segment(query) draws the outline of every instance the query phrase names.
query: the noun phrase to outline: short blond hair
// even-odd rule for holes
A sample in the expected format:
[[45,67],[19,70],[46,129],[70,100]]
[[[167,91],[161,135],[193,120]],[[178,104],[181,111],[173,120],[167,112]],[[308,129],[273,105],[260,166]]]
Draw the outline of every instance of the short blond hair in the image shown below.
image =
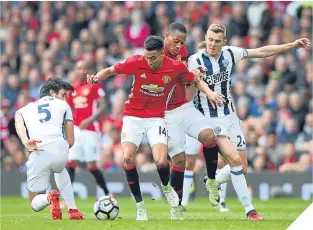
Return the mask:
[[198,51],[203,49],[206,48],[207,44],[206,45],[206,41],[201,41],[203,42],[198,43],[197,48]]
[[222,33],[224,34],[224,38],[226,38],[226,29],[224,25],[222,24],[211,24],[209,27],[207,32],[210,31],[214,32],[215,33]]

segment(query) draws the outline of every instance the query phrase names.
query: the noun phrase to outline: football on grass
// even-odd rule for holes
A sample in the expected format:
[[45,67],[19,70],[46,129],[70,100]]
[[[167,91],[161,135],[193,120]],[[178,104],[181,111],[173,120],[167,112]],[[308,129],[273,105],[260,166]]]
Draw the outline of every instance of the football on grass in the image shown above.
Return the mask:
[[113,220],[118,216],[119,212],[119,205],[115,199],[108,196],[105,196],[100,198],[95,202],[94,207],[94,213],[97,219],[102,220]]

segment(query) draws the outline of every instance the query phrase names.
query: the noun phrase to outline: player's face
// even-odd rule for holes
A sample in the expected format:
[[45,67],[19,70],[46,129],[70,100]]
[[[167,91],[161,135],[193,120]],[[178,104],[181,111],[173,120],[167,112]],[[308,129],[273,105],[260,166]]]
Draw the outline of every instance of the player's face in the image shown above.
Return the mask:
[[161,65],[163,61],[164,57],[164,53],[165,52],[156,50],[150,51],[145,50],[145,51],[144,55],[147,61],[150,68],[155,69],[159,68]]
[[86,80],[87,74],[88,74],[88,70],[87,65],[83,62],[79,63],[78,63],[76,67],[76,72],[78,79],[82,81]]
[[167,32],[165,42],[164,41],[165,46],[165,49],[172,55],[177,55],[183,45],[185,44],[186,40],[187,34],[186,34],[179,32],[175,32],[175,33],[170,35]]
[[208,31],[207,36],[206,34],[207,52],[210,56],[216,56],[220,54],[222,48],[226,43],[227,40],[224,38],[224,34],[222,33],[215,33],[212,31]]
[[60,89],[58,93],[55,93],[52,89],[50,92],[51,96],[55,97],[61,100],[66,101],[67,99],[67,95],[68,95],[66,90],[64,89]]

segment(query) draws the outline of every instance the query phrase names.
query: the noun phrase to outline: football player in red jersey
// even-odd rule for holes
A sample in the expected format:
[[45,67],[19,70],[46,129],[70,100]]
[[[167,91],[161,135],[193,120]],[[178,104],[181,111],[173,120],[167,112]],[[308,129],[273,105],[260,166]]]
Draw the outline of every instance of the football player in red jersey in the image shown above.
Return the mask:
[[[100,139],[98,128],[99,125],[97,121],[98,117],[103,114],[106,107],[105,94],[100,84],[92,85],[88,84],[87,81],[86,76],[88,72],[88,65],[86,61],[82,60],[76,63],[75,70],[77,80],[73,85],[75,91],[69,95],[68,102],[71,107],[72,107],[74,120],[74,128],[76,141],[73,147],[70,149],[69,160],[67,164],[72,183],[75,178],[75,169],[77,166],[77,161],[87,162],[88,171],[95,177],[96,182],[103,190],[105,195],[109,195],[109,193],[105,180],[101,171],[97,167],[96,162],[98,158],[99,143]],[[96,105],[97,109],[95,110]]]
[[[167,129],[163,117],[170,96],[175,88],[176,83],[181,82],[195,82],[195,75],[199,81],[202,75],[199,70],[193,70],[194,74],[188,71],[187,67],[181,63],[164,56],[164,49],[163,38],[156,36],[149,36],[145,41],[145,50],[144,55],[135,55],[115,65],[100,71],[95,75],[88,76],[88,82],[92,83],[96,83],[118,73],[132,75],[134,75],[134,79],[133,88],[128,100],[125,105],[121,138],[122,146],[124,157],[124,168],[127,180],[131,191],[135,198],[137,205],[137,220],[141,221],[148,220],[145,206],[141,194],[139,183],[138,175],[135,164],[136,151],[140,144],[144,135],[146,136],[150,144],[155,162],[158,168],[168,167],[167,158],[167,141],[168,143]],[[167,200],[171,207],[176,208],[179,204],[177,194],[171,186],[165,194]],[[211,132],[211,140],[214,140],[213,132]]]
[[[179,198],[179,206],[171,209],[171,219],[183,219],[182,214],[182,208],[181,204],[183,188],[185,167],[186,162],[185,153],[185,133],[190,136],[198,140],[206,146],[216,146],[216,142],[212,143],[211,136],[212,131],[211,126],[205,117],[194,106],[192,102],[188,102],[186,98],[186,88],[184,84],[177,83],[174,90],[165,113],[165,121],[168,128],[169,138],[168,149],[172,164],[172,170],[169,178],[169,173],[163,173],[159,171],[160,177],[165,177],[164,181],[170,181],[170,184],[163,184],[163,192],[168,186],[172,186],[178,194]],[[187,36],[187,30],[184,25],[174,22],[169,25],[164,42],[164,51],[165,55],[186,65],[188,53],[185,45],[185,41]],[[223,104],[223,96],[217,92],[213,92],[204,84],[205,91],[204,92],[215,106]],[[212,190],[210,186],[209,199],[213,205],[218,205],[218,191],[216,185]],[[216,169],[212,169],[207,167],[208,175],[215,174]],[[212,156],[205,154],[206,161],[212,160]],[[202,80],[197,84],[203,84]]]

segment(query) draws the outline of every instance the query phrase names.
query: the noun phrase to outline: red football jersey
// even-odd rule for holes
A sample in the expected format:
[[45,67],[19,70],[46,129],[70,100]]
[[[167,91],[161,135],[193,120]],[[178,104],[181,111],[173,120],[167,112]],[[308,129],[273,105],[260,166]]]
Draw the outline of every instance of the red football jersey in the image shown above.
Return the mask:
[[156,70],[151,69],[143,55],[134,55],[126,60],[115,65],[114,67],[116,72],[122,74],[134,75],[133,88],[128,100],[125,104],[124,113],[125,116],[133,116],[142,118],[159,117],[164,117],[164,112],[168,103],[168,99],[176,83],[181,82],[194,82],[194,75],[190,73],[185,65],[179,62],[173,60],[165,56],[162,66]]
[[[94,109],[96,108],[95,106],[96,100],[104,96],[105,94],[100,84],[93,85],[86,82],[76,82],[73,84],[74,90],[75,91],[71,93],[68,98],[68,103],[73,109],[73,111],[74,125],[79,126],[82,121],[88,118],[93,115]],[[96,131],[96,128],[94,123],[92,123],[88,125],[86,129],[92,131]]]
[[[167,110],[172,110],[188,102],[188,101],[186,98],[185,85],[180,83],[177,83],[174,91],[171,97],[167,107]],[[168,56],[168,57],[178,61],[185,61],[187,60],[188,52],[185,44],[180,50],[176,56],[174,56],[165,51],[165,55]]]

